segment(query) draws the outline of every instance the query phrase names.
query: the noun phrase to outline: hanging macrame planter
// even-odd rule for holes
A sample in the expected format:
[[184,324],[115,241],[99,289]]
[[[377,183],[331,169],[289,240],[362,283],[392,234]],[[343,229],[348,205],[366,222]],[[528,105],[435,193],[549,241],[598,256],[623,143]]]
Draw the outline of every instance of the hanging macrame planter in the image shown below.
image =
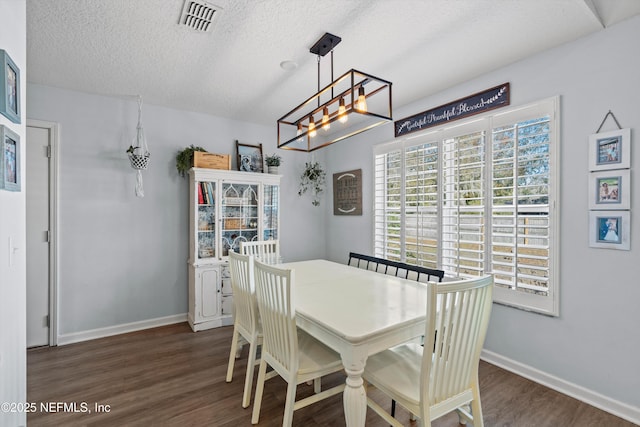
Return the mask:
[[127,151],[130,162],[132,168],[136,170],[136,182],[135,193],[137,197],[144,197],[144,193],[142,175],[141,171],[147,169],[148,167],[150,155],[145,137],[141,119],[142,101],[142,97],[138,95],[138,119],[136,137],[132,144]]

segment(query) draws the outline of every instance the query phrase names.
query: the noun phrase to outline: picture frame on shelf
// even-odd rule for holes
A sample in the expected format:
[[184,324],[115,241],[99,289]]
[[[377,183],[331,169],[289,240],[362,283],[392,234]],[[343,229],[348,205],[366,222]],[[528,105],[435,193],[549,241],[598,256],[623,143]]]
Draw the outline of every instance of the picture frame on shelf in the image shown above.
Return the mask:
[[21,110],[20,87],[21,83],[20,76],[20,70],[5,50],[0,49],[0,62],[1,66],[0,75],[0,114],[4,115],[11,121],[18,124],[21,124]]
[[589,211],[589,247],[622,250],[630,250],[630,211]]
[[593,210],[600,210],[604,209],[611,210],[625,210],[630,209],[630,170],[625,169],[616,170],[596,172],[592,172],[589,177],[589,208]]
[[21,192],[21,172],[20,168],[21,162],[20,137],[4,125],[0,125],[0,189],[17,192]]
[[589,170],[593,171],[630,168],[630,128],[625,128],[612,131],[593,134],[589,136]]
[[236,141],[237,165],[239,171],[262,173],[264,169],[263,164],[263,159],[262,144],[254,145],[246,144]]

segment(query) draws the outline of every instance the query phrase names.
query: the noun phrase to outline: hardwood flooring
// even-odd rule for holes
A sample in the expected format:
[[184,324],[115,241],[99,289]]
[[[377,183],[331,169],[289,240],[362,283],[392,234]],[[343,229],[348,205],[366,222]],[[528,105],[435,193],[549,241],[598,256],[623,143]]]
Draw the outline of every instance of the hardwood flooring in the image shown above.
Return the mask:
[[[33,349],[27,352],[27,401],[36,403],[36,411],[27,415],[28,426],[210,426],[231,427],[250,426],[251,408],[242,409],[241,402],[248,347],[243,348],[242,358],[236,360],[233,382],[225,382],[232,326],[195,333],[184,323],[58,347]],[[607,413],[482,361],[479,369],[485,426],[534,427],[583,426],[592,427],[630,427],[635,425]],[[345,426],[341,394],[294,412],[294,426]],[[287,384],[278,377],[266,382],[259,427],[281,426]],[[450,414],[435,421],[433,427],[458,426],[457,415]],[[380,427],[388,425],[372,411],[368,409],[366,426]],[[323,385],[330,386],[344,381],[344,374],[335,374],[323,379]],[[417,425],[402,408],[398,408],[397,418],[407,426]],[[389,410],[390,400],[374,389],[370,394]],[[312,394],[312,386],[300,385],[297,396]]]

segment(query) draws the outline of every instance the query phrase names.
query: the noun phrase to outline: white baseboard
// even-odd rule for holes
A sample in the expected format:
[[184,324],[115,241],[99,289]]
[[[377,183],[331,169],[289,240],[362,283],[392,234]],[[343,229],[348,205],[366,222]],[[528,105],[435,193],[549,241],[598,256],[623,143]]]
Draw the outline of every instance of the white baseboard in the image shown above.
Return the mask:
[[550,388],[579,400],[597,408],[636,424],[640,425],[640,408],[618,401],[586,388],[572,383],[534,368],[485,349],[482,349],[481,359],[485,361]]
[[64,345],[106,337],[136,331],[162,326],[183,322],[187,322],[187,313],[183,314],[175,315],[118,325],[73,333],[59,335],[57,341],[58,345]]

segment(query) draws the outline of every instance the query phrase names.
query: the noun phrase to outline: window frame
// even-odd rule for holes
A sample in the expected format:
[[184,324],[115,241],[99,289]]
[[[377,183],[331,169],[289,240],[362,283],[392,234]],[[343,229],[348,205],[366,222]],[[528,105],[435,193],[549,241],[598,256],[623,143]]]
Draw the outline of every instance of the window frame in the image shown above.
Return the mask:
[[[539,295],[501,286],[494,286],[493,299],[497,303],[551,316],[559,316],[559,260],[560,246],[559,213],[560,187],[560,96],[555,96],[524,105],[507,107],[478,115],[468,119],[435,127],[384,143],[373,146],[373,227],[372,246],[375,252],[380,249],[378,235],[380,212],[386,217],[386,209],[377,210],[379,181],[377,168],[378,156],[399,152],[401,169],[400,177],[401,187],[399,194],[400,200],[400,260],[405,262],[407,253],[407,214],[407,195],[406,191],[407,165],[406,158],[409,149],[436,141],[438,149],[437,239],[442,242],[443,228],[443,208],[442,173],[444,159],[443,148],[444,141],[457,135],[466,135],[474,131],[484,132],[484,167],[483,186],[484,268],[493,272],[492,243],[496,236],[493,232],[492,199],[493,159],[492,155],[493,131],[503,126],[516,124],[527,120],[549,116],[549,147],[548,163],[549,167],[548,200],[548,287],[547,295]],[[438,264],[442,265],[443,248],[440,244],[437,253]],[[519,223],[516,216],[516,229]]]

